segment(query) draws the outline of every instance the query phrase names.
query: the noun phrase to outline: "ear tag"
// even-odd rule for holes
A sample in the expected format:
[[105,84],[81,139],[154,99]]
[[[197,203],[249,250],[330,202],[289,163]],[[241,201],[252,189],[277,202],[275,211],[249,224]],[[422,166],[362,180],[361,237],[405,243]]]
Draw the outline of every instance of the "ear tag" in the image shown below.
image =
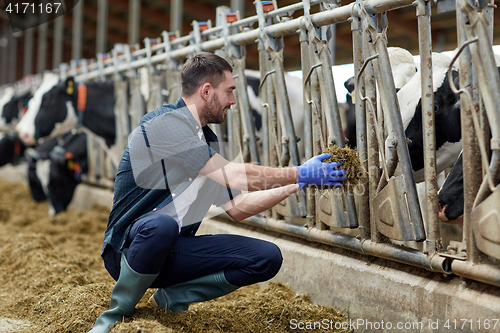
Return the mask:
[[67,94],[71,95],[71,93],[72,95],[74,91],[73,84],[74,84],[73,81],[69,81],[67,87],[67,91],[66,89]]

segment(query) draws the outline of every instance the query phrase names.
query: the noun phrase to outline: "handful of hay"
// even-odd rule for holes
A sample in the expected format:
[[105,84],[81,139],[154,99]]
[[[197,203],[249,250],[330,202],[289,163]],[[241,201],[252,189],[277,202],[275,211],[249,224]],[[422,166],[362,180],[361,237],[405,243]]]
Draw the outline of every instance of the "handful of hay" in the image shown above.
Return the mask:
[[326,163],[337,162],[341,162],[342,164],[339,168],[347,170],[347,180],[343,181],[344,189],[351,189],[360,183],[368,181],[366,171],[362,165],[357,154],[355,150],[352,149],[347,146],[345,148],[341,148],[335,145],[329,146],[323,150],[323,153],[328,153],[332,155],[328,158],[321,161]]

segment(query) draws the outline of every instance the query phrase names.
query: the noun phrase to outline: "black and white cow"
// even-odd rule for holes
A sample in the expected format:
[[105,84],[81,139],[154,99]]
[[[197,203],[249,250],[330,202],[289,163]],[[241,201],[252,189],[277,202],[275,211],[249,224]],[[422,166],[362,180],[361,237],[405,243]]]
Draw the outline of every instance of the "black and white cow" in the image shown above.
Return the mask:
[[[464,207],[464,192],[463,169],[463,158],[461,152],[454,164],[443,185],[440,189],[438,195],[439,206],[440,208],[439,216],[442,221],[451,221],[456,220],[463,215]],[[495,55],[497,70],[500,75],[500,56]]]
[[48,177],[50,162],[50,152],[58,143],[58,138],[52,138],[54,139],[45,140],[39,144],[39,145],[27,148],[25,152],[25,158],[28,168],[28,182],[31,194],[35,202],[41,202],[46,201],[48,192],[47,188],[49,179]]
[[31,90],[27,89],[23,91],[17,92],[12,94],[8,92],[0,99],[0,130],[5,131],[12,130],[19,120],[23,115],[27,109],[27,105],[32,96]]
[[[459,96],[452,92],[448,78],[448,69],[451,62],[450,57],[437,53],[432,53],[433,69],[434,105],[436,142],[436,168],[438,174],[451,166],[458,157],[462,148],[460,117],[460,105]],[[400,107],[403,124],[408,142],[408,148],[416,183],[424,181],[424,163],[422,110],[421,105],[421,75],[416,75],[398,91],[397,95]],[[458,70],[453,69],[452,76],[453,81],[458,88],[459,85],[459,75]]]
[[4,90],[2,97],[0,97],[0,131],[5,133],[0,133],[0,166],[3,166],[7,164],[17,164],[22,158],[26,147],[18,137],[16,133],[12,130],[25,111],[28,101],[31,97],[31,92],[28,88],[23,91],[16,92],[13,88],[10,87]]
[[7,124],[11,122],[6,119],[8,118],[12,118],[10,117],[4,116],[4,108],[13,98],[15,94],[15,91],[13,87],[8,87],[3,90],[1,95],[0,96],[0,130],[5,131],[9,128]]
[[28,110],[16,127],[20,137],[26,144],[35,144],[39,139],[57,137],[81,125],[87,128],[98,136],[104,138],[109,147],[115,142],[114,88],[113,81],[91,82],[83,84],[77,84],[72,77],[62,81],[55,75],[50,73],[45,75],[42,84],[35,92],[33,97],[28,104]]
[[[28,105],[28,110],[16,127],[20,138],[27,144],[41,143],[41,147],[34,150],[45,150],[46,141],[51,141],[51,137],[58,137],[74,129],[79,125],[83,126],[105,140],[108,147],[113,146],[115,139],[114,86],[113,81],[93,82],[78,85],[71,77],[65,80],[60,80],[55,74],[46,74],[41,85],[35,92]],[[39,192],[39,185],[43,185],[44,195],[33,193],[35,200],[43,200],[46,196],[50,201],[53,208],[52,212],[57,213],[65,209],[73,196],[76,185],[73,175],[74,171],[68,165],[56,164],[54,158],[57,156],[52,153],[52,159],[46,157],[35,159],[36,163],[30,165],[29,177],[34,188]],[[85,139],[76,140],[81,144],[79,152],[85,154],[85,162],[87,152]],[[80,163],[81,159],[76,160],[83,166],[88,162]],[[70,165],[77,165],[71,161]]]
[[[414,61],[412,54],[405,49],[398,47],[388,47],[388,53],[396,91],[398,91],[410,81],[414,77],[418,70],[418,66]],[[346,113],[345,136],[348,140],[350,147],[355,147],[357,143],[356,132],[356,124],[355,109],[354,105],[357,97],[355,90],[355,78],[353,76],[344,82],[344,86],[347,90],[346,100],[348,107]],[[377,108],[380,112],[380,95],[377,88]]]
[[0,167],[7,164],[11,164],[16,165],[22,160],[26,147],[17,136],[15,133],[5,133],[7,134],[2,133],[0,136]]
[[77,185],[81,182],[82,174],[86,174],[88,171],[87,146],[87,135],[84,133],[78,133],[74,134],[68,134],[63,140],[62,144],[55,146],[49,154],[50,158],[49,179],[47,188],[49,201],[54,210],[55,214],[66,210],[72,199]]
[[76,187],[81,181],[81,175],[88,171],[87,148],[87,139],[85,133],[67,133],[65,135],[45,141],[35,147],[28,148],[26,152],[26,158],[28,166],[28,178],[30,190],[33,198],[36,202],[40,202],[48,200],[49,208],[49,214],[53,215],[65,210],[71,201]]
[[458,219],[459,217],[463,215],[464,207],[464,193],[463,170],[463,163],[462,154],[458,157],[452,168],[438,194],[439,208],[439,218],[443,221],[449,221]]

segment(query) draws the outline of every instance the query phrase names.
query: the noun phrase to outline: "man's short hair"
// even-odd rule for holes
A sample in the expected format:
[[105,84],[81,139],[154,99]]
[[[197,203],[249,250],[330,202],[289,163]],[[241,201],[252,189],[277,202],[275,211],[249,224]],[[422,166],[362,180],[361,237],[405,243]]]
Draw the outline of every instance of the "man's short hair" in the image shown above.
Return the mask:
[[182,86],[182,95],[188,97],[193,95],[201,85],[207,82],[216,88],[224,80],[225,76],[224,71],[228,71],[232,73],[233,68],[225,59],[209,52],[203,52],[192,55],[192,57],[187,60],[183,67],[181,72]]

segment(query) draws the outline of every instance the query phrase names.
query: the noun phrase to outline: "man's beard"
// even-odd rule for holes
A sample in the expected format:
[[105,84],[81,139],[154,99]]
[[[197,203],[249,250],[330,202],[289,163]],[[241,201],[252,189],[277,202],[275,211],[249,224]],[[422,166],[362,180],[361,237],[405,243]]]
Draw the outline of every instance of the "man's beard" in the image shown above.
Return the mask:
[[225,119],[225,114],[224,110],[229,107],[228,106],[224,107],[223,108],[216,94],[214,94],[212,99],[211,102],[207,102],[207,103],[203,108],[202,112],[203,116],[205,119],[207,124],[209,123],[218,124],[222,123]]

